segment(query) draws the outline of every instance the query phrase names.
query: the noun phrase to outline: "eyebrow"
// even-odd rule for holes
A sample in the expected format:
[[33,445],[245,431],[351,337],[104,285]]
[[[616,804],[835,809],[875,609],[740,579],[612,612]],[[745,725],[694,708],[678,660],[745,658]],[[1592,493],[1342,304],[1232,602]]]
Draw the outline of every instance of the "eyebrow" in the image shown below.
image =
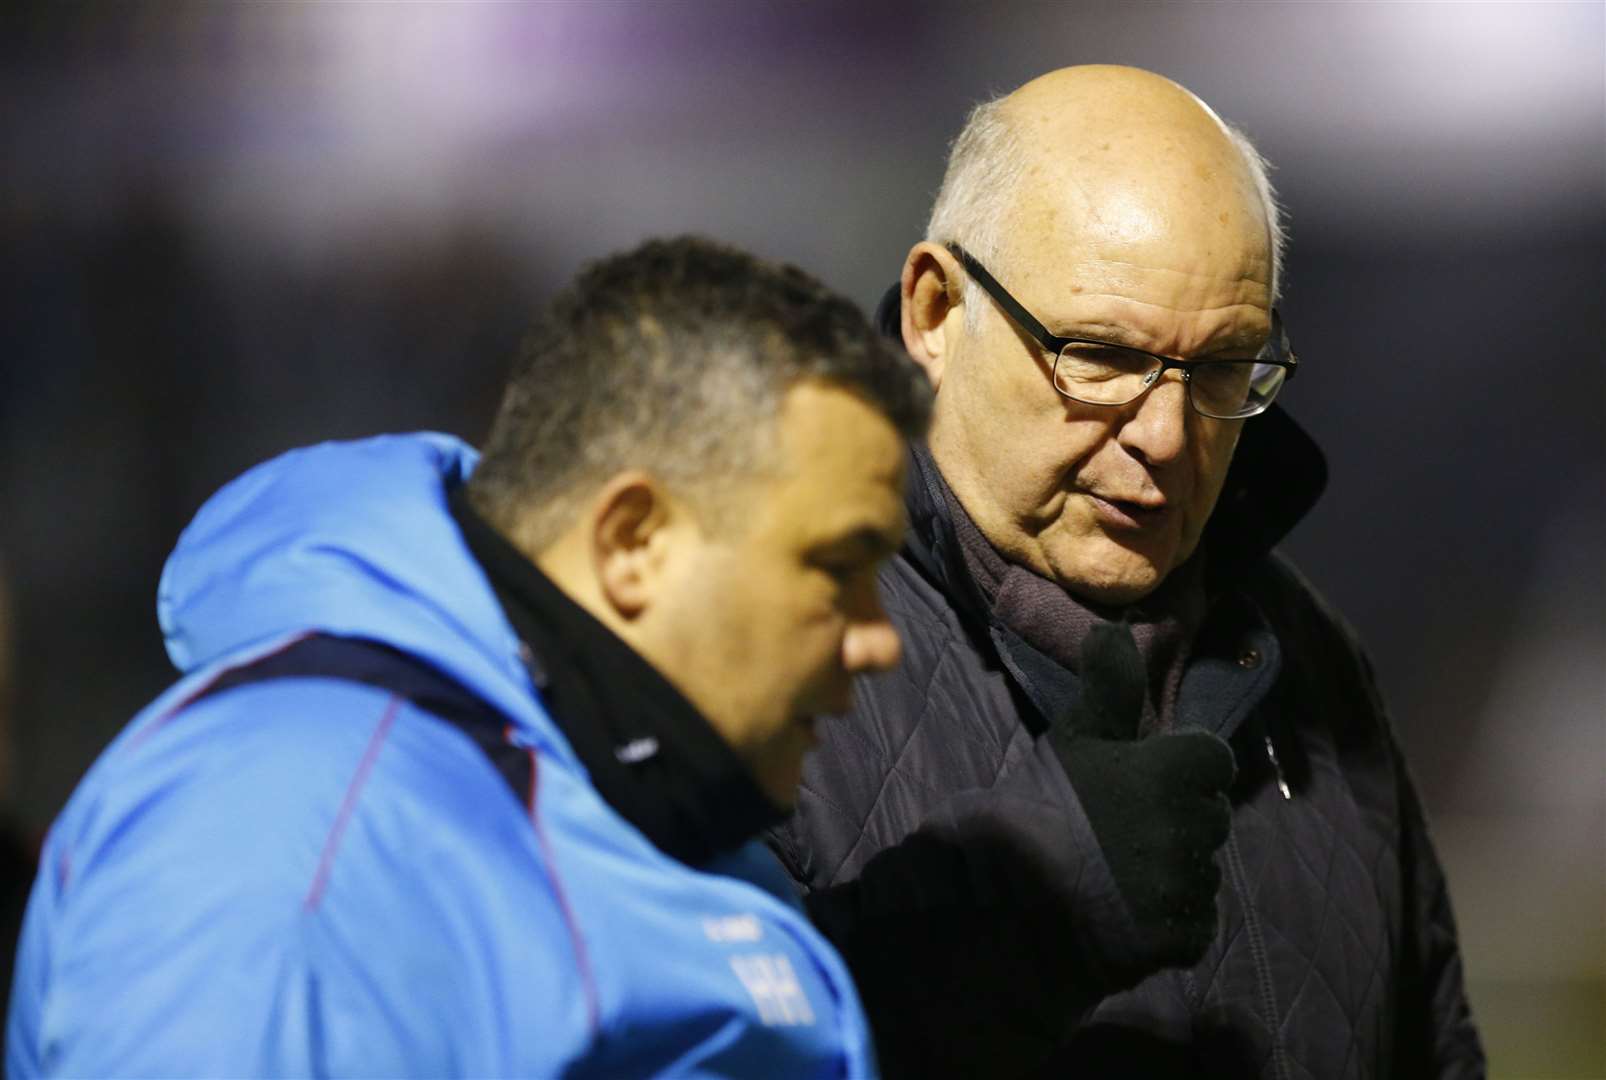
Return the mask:
[[[1067,329],[1050,328],[1050,332],[1057,336],[1111,345],[1146,353],[1150,351],[1136,342],[1136,335],[1125,327],[1115,324],[1094,321]],[[1222,352],[1240,350],[1257,350],[1264,346],[1265,339],[1250,331],[1239,331],[1216,343],[1209,351],[1197,354],[1202,357],[1214,356]]]
[[1090,322],[1077,325],[1068,326],[1064,324],[1050,325],[1050,332],[1056,336],[1107,344],[1144,351],[1136,342],[1134,334],[1123,326],[1099,322]]

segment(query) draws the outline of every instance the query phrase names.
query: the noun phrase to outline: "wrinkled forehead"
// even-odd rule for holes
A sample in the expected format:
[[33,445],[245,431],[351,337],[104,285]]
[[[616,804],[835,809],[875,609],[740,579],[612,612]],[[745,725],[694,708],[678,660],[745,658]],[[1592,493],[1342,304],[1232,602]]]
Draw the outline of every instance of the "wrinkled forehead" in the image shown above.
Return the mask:
[[1229,185],[1172,183],[1177,177],[1106,175],[1098,178],[1062,174],[1056,183],[1044,183],[1021,200],[1006,235],[1005,260],[1009,280],[1037,303],[1106,296],[1164,309],[1197,311],[1244,306],[1264,312],[1270,306],[1272,246],[1269,231],[1254,199],[1237,197]]

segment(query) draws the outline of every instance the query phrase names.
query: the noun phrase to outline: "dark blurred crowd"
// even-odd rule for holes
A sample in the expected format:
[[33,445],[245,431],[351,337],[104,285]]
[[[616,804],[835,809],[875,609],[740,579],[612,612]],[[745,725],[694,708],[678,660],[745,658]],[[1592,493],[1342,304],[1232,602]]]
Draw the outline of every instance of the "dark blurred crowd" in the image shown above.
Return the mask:
[[490,415],[497,385],[525,320],[535,276],[486,235],[466,231],[435,244],[406,244],[378,259],[355,253],[340,265],[291,267],[269,259],[207,260],[171,206],[153,193],[129,198],[105,224],[79,229],[42,215],[12,214],[0,227],[0,239],[16,264],[29,268],[5,294],[9,347],[1,367],[2,486],[10,493],[0,543],[12,563],[28,569],[15,591],[17,665],[31,674],[16,687],[19,755],[32,766],[13,778],[13,797],[37,820],[57,808],[87,761],[138,701],[171,679],[153,615],[156,580],[172,542],[206,494],[254,462],[298,443],[402,429],[434,427],[477,439]]
[[[299,443],[405,428],[440,428],[478,439],[524,321],[533,283],[540,280],[489,235],[468,229],[429,245],[410,243],[373,260],[354,254],[342,264],[310,268],[257,259],[220,263],[207,259],[176,208],[156,189],[130,192],[103,223],[66,222],[42,207],[12,204],[0,218],[0,243],[18,268],[2,299],[8,346],[0,363],[0,490],[7,492],[0,554],[28,571],[0,593],[0,932],[14,941],[43,829],[83,770],[137,702],[172,679],[154,616],[155,581],[176,537],[207,493],[257,460]],[[0,987],[10,988],[11,949],[5,947]]]

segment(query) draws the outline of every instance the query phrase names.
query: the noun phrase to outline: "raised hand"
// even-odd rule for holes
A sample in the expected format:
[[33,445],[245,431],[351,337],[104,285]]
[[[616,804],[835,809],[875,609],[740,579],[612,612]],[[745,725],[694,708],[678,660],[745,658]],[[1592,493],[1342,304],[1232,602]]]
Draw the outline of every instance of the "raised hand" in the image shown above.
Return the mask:
[[1216,895],[1221,875],[1213,855],[1230,833],[1230,807],[1226,794],[1236,771],[1232,752],[1224,741],[1199,729],[1138,739],[1145,683],[1145,669],[1128,626],[1120,623],[1102,623],[1094,627],[1083,646],[1081,669],[1083,696],[1071,715],[1055,718],[1050,736],[1093,829],[1103,854],[1137,928],[1143,953],[1160,966],[1190,966],[1201,958],[1216,930]]

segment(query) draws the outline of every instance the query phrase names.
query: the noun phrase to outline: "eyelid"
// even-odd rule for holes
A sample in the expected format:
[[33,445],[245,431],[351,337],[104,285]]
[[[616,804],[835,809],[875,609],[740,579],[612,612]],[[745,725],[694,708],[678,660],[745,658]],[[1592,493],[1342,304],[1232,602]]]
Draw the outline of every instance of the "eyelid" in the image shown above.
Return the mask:
[[[1082,338],[1069,338],[1065,349],[1086,348],[1092,350],[1103,349],[1165,360],[1170,359],[1137,347],[1113,342]],[[1266,359],[1272,354],[1268,347],[1263,346],[1259,351],[1251,355],[1224,355],[1213,353],[1183,359],[1179,361],[1184,364],[1218,362],[1254,363]],[[1240,349],[1235,346],[1224,347],[1227,351],[1236,352]]]
[[891,537],[876,529],[866,526],[828,540],[824,540],[813,545],[813,558],[820,560],[834,560],[848,562],[874,562],[883,559],[896,550],[897,545],[891,542]]
[[1091,353],[1104,352],[1154,360],[1158,355],[1136,347],[1112,342],[1080,338],[1073,338],[1064,346],[1064,351],[1082,351]]
[[839,590],[844,594],[853,592],[861,582],[874,580],[878,565],[874,562],[860,564],[820,564],[816,567],[821,570],[831,582],[834,589]]
[[1066,341],[1073,346],[1079,345],[1123,350],[1137,352],[1147,352],[1134,345],[1104,338],[1089,336],[1084,332],[1063,333],[1058,331],[1054,331],[1056,336]]
[[876,560],[863,558],[860,554],[834,550],[820,551],[810,556],[808,560],[809,564],[832,574],[850,575],[857,572],[867,565],[873,565]]

